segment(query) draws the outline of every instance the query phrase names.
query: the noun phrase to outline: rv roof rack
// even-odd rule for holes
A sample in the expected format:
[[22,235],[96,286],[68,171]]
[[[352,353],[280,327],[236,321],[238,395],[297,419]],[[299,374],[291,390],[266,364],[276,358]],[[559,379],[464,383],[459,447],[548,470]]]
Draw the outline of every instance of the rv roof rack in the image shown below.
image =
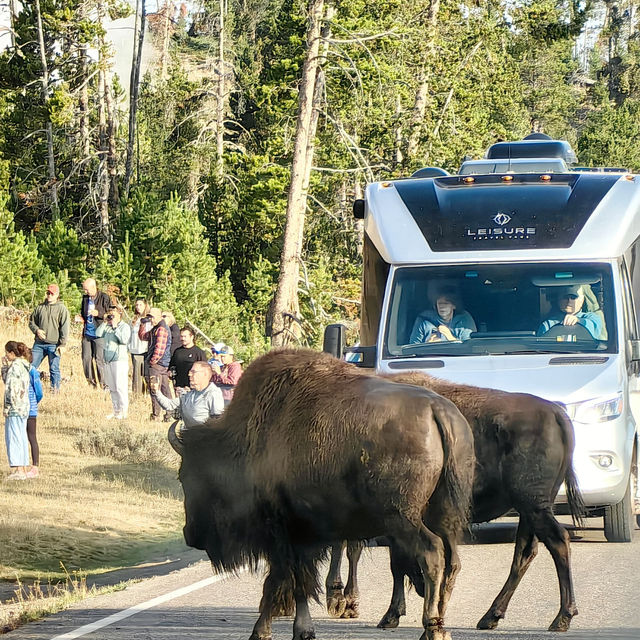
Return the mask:
[[568,141],[547,139],[530,139],[526,140],[507,142],[499,142],[492,145],[488,148],[486,155],[487,159],[542,158],[561,158],[569,165],[577,163],[577,158]]

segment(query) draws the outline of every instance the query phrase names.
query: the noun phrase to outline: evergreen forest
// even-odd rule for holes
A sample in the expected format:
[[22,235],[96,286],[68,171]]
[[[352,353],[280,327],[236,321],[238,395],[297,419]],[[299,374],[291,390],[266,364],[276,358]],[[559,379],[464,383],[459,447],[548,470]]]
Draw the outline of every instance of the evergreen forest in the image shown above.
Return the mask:
[[[0,53],[0,303],[28,310],[42,300],[47,282],[59,282],[64,300],[74,313],[79,305],[82,280],[89,275],[129,308],[138,295],[173,311],[180,324],[189,319],[213,339],[233,344],[245,359],[281,342],[283,328],[273,331],[279,317],[292,317],[295,327],[284,341],[317,347],[327,322],[346,321],[356,340],[359,306],[362,232],[352,215],[352,204],[369,181],[406,176],[425,165],[455,170],[466,155],[479,158],[490,144],[540,131],[571,142],[583,166],[617,166],[640,171],[640,24],[637,0],[414,0],[199,0],[187,3],[158,0],[8,0],[6,46]],[[135,23],[129,76],[121,77],[114,71],[114,51],[103,25],[130,15]],[[152,45],[153,61],[144,65],[142,51]],[[284,273],[293,281],[285,291]]]

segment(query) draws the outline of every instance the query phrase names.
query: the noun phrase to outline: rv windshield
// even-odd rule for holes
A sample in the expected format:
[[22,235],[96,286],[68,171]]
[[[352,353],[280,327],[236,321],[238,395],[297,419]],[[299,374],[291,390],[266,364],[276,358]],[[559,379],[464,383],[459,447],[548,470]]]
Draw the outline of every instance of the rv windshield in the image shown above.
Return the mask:
[[529,263],[515,264],[505,264],[408,267],[399,268],[395,273],[386,327],[384,357],[497,355],[521,353],[571,353],[614,352],[616,348],[614,296],[610,265],[600,263]]

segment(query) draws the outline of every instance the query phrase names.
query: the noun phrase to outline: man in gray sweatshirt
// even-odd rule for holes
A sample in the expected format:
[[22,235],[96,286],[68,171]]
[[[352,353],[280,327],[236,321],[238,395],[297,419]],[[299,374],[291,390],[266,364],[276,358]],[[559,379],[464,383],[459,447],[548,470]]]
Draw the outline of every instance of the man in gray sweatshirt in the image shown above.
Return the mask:
[[69,333],[70,319],[68,309],[59,299],[60,292],[58,284],[50,284],[47,288],[45,301],[37,306],[30,317],[29,326],[35,337],[35,342],[32,349],[32,364],[37,370],[45,356],[48,356],[51,390],[58,393],[61,379],[60,370],[60,355],[66,344]]
[[213,373],[210,365],[206,362],[198,361],[193,364],[188,374],[191,390],[174,399],[168,398],[160,392],[158,381],[149,383],[151,391],[156,393],[157,401],[165,411],[173,411],[178,410],[180,417],[184,423],[184,429],[203,424],[212,416],[220,415],[224,409],[224,401],[221,389],[211,381]]

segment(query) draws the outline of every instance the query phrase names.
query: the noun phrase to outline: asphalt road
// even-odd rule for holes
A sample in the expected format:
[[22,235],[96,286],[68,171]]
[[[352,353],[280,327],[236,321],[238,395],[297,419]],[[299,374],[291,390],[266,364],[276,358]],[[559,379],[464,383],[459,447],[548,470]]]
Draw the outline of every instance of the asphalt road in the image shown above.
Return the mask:
[[[69,610],[7,634],[8,640],[73,640],[80,637],[95,640],[172,640],[177,638],[219,640],[248,638],[256,618],[261,592],[261,577],[244,573],[236,577],[213,576],[208,563],[203,560],[179,571],[145,580],[121,592],[86,600]],[[496,631],[476,631],[475,624],[492,602],[508,573],[513,547],[510,541],[515,531],[512,518],[481,527],[477,543],[461,547],[462,568],[448,611],[447,626],[454,640],[488,639],[517,640],[558,637],[546,630],[558,611],[559,597],[553,562],[543,546],[515,594],[506,617]],[[572,544],[573,573],[579,614],[573,621],[566,639],[640,640],[640,531],[632,544],[611,544],[604,541],[600,520],[590,520],[590,526]],[[391,583],[386,548],[372,548],[365,552],[360,570],[361,616],[358,620],[336,620],[329,618],[321,605],[312,603],[316,634],[320,640],[390,640],[419,640],[422,601],[412,592],[407,596],[408,613],[397,630],[378,631],[374,626],[385,611],[390,597]],[[284,617],[274,623],[274,640],[292,638],[292,620]],[[84,627],[91,624],[101,628]]]

